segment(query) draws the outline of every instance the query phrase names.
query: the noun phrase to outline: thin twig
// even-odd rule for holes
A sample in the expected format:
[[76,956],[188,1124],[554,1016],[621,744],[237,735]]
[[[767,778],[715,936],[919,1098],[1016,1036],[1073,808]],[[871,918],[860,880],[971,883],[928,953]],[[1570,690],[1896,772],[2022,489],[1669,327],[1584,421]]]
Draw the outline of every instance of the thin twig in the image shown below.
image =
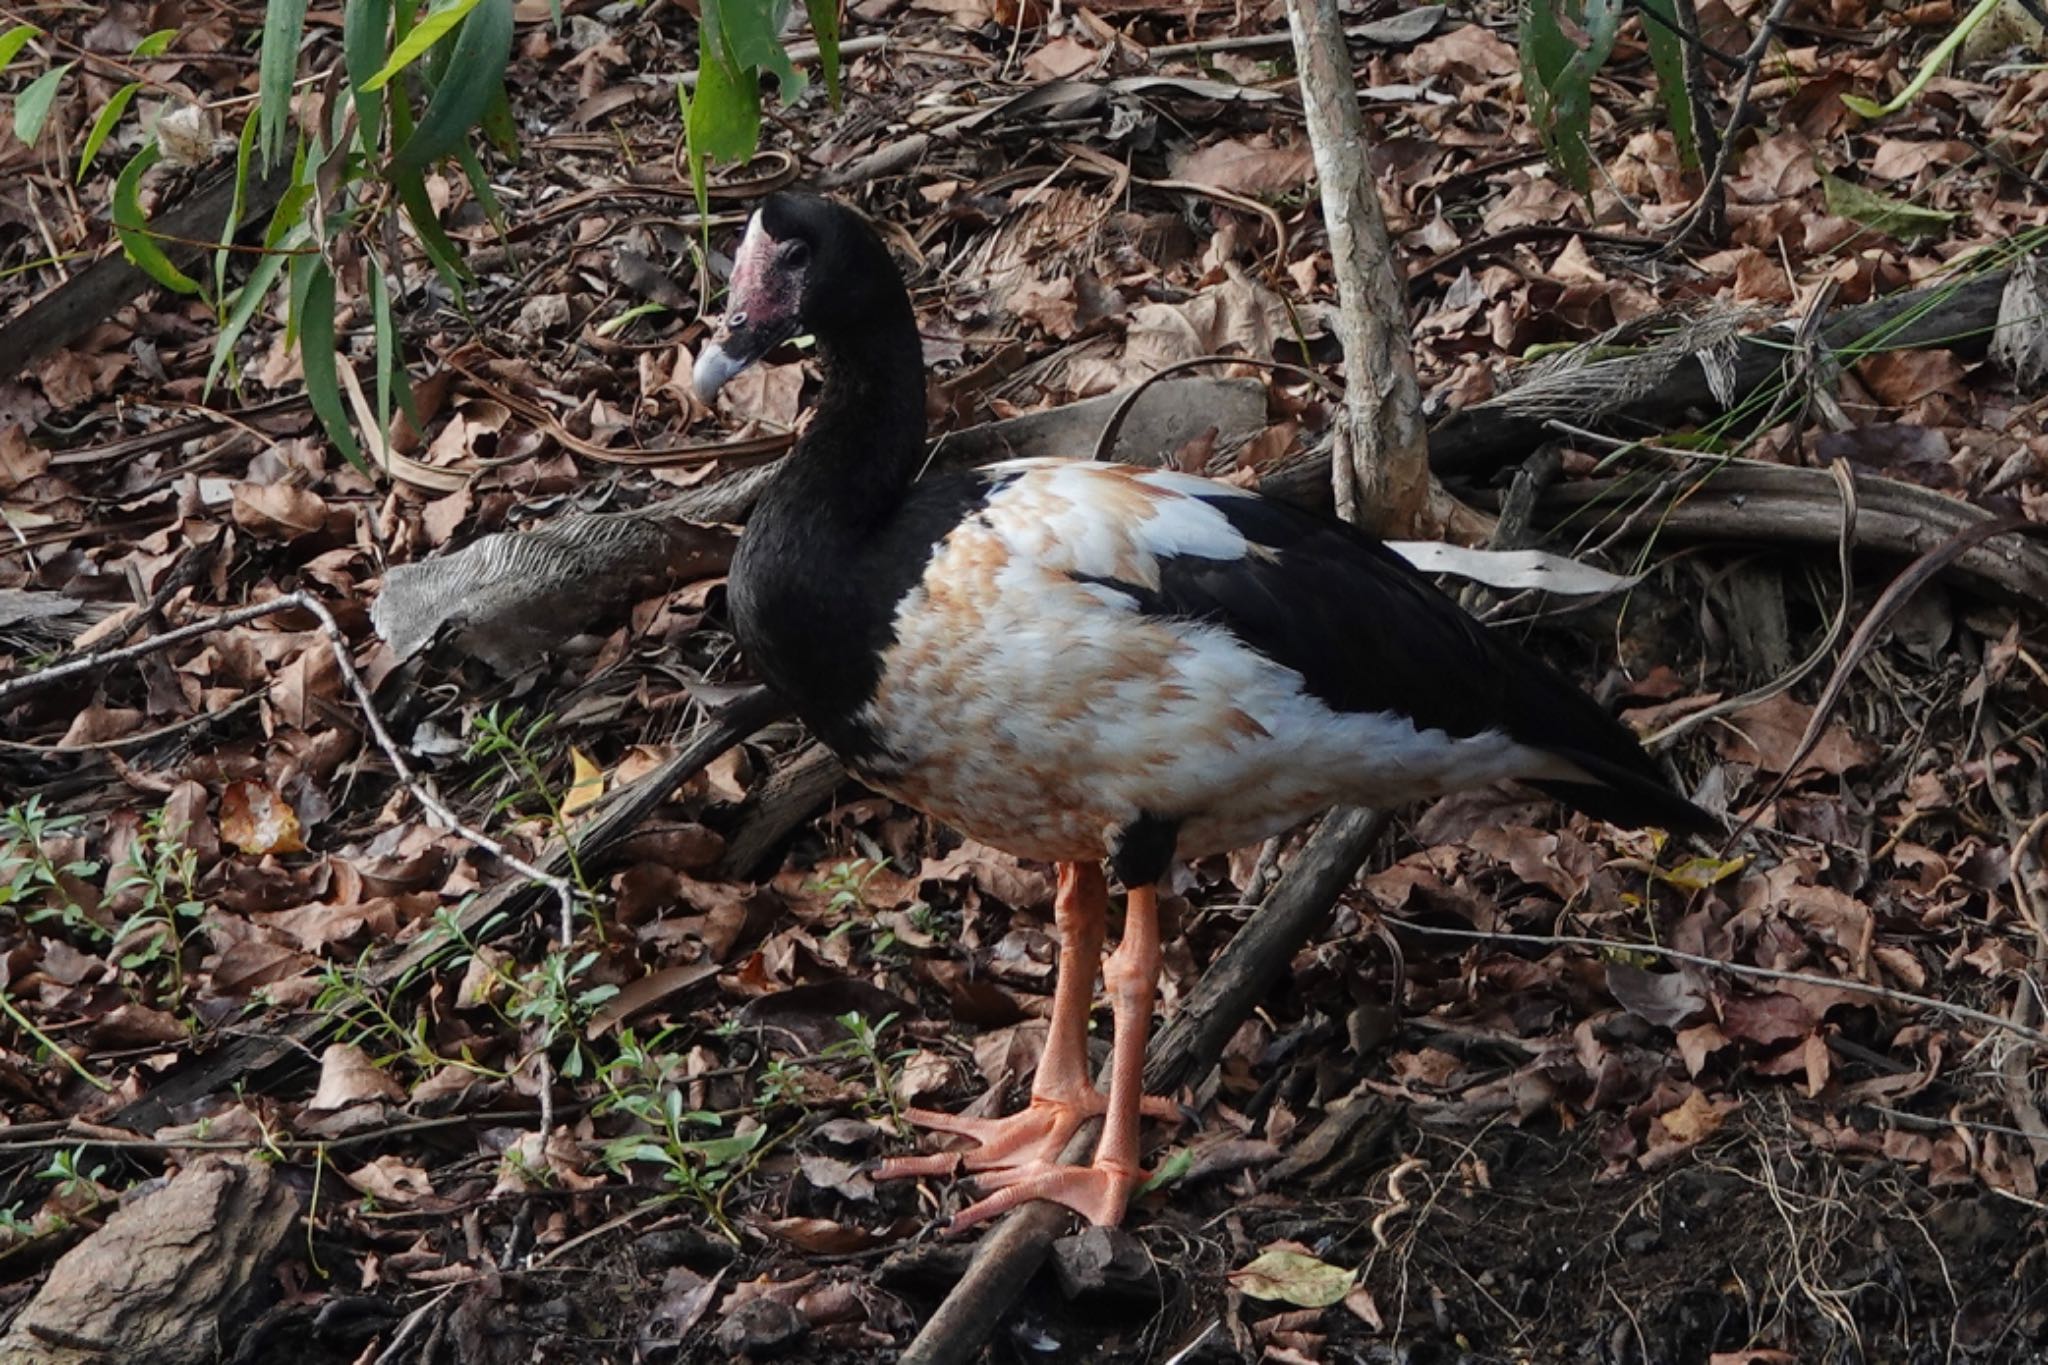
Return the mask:
[[1930,1010],[1998,1032],[2009,1033],[2042,1048],[2048,1048],[2048,1033],[1974,1008],[1848,978],[1832,978],[1816,974],[1737,963],[1650,943],[1572,935],[1529,934],[1458,929],[1390,918],[1398,928],[1424,935],[1548,947],[1574,947],[1660,956],[1670,960],[1752,978],[1793,982],[1867,996],[1896,1004]]

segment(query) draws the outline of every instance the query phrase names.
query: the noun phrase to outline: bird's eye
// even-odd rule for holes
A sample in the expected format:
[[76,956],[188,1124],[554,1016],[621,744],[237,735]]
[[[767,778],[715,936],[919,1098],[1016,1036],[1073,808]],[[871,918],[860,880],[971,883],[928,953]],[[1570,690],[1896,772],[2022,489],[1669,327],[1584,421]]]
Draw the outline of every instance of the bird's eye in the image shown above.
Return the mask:
[[807,242],[800,240],[793,240],[784,247],[784,264],[790,268],[802,268],[808,264],[810,257],[810,248]]

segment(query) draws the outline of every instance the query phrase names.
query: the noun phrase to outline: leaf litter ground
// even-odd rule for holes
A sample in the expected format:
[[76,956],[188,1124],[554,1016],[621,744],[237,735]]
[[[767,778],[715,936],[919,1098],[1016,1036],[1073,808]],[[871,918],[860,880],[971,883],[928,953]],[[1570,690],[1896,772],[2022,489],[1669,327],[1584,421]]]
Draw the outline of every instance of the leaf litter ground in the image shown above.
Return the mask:
[[[2048,908],[2040,864],[2039,611],[1939,585],[1902,612],[1801,761],[1817,681],[1689,723],[1787,671],[1823,638],[1843,592],[1831,550],[1759,550],[1734,522],[1727,543],[1682,551],[1595,526],[1577,548],[1650,576],[1531,638],[1651,735],[1706,801],[1757,821],[1730,856],[1662,847],[1502,793],[1452,799],[1404,820],[1157,1147],[1170,1180],[1137,1202],[1129,1238],[1074,1238],[991,1347],[996,1359],[1781,1361],[2023,1359],[2048,1346],[2040,1050],[1924,1003],[1945,1000],[2039,1029]],[[1053,956],[1049,876],[848,786],[814,802],[789,796],[801,735],[776,726],[691,780],[627,841],[576,871],[602,898],[570,951],[551,951],[550,920],[457,929],[453,911],[507,873],[423,816],[372,745],[315,621],[289,616],[235,628],[9,705],[0,769],[13,821],[0,952],[15,1013],[0,1034],[0,1302],[18,1306],[127,1190],[219,1149],[274,1159],[309,1209],[258,1320],[224,1325],[231,1358],[688,1361],[801,1349],[817,1359],[884,1359],[932,1308],[966,1251],[927,1232],[960,1192],[869,1181],[903,1104],[956,1106],[988,1083],[1016,1094],[1042,1043]],[[570,5],[562,30],[522,6],[515,89],[525,154],[493,171],[516,227],[499,242],[456,180],[432,187],[479,274],[465,321],[418,261],[399,309],[421,407],[394,480],[371,483],[319,440],[275,317],[244,340],[240,393],[201,400],[213,325],[202,309],[150,294],[0,388],[6,677],[293,589],[328,601],[400,742],[469,820],[527,850],[663,759],[746,677],[721,626],[722,531],[641,584],[493,648],[399,660],[366,618],[384,570],[576,508],[625,511],[742,474],[801,420],[803,365],[764,365],[706,415],[686,393],[706,297],[666,76],[691,64],[687,15]],[[1281,13],[1117,3],[1054,16],[1033,5],[869,0],[848,25],[889,42],[852,60],[840,112],[815,87],[770,130],[767,167],[840,176],[912,265],[939,423],[957,428],[1111,390],[1177,361],[1218,351],[1331,365],[1329,276],[1283,49],[1227,41],[1285,30]],[[1867,126],[1839,98],[1899,80],[1954,16],[1946,5],[1884,19],[1847,0],[1783,33],[1730,167],[1730,238],[1659,262],[1584,234],[1657,235],[1699,190],[1655,116],[1640,40],[1625,36],[1593,121],[1599,175],[1589,206],[1545,167],[1520,99],[1509,16],[1434,21],[1357,51],[1388,214],[1412,267],[1420,364],[1441,405],[1490,398],[1528,353],[1676,308],[1747,307],[1795,317],[1825,286],[1844,304],[1924,281],[1966,252],[2043,225],[2044,73],[1976,60],[1888,122]],[[1963,343],[1864,359],[1830,382],[1843,422],[1780,420],[1744,442],[1750,459],[1855,468],[2040,521],[2048,407]],[[7,266],[106,246],[105,178],[70,191],[58,151],[106,97],[88,70],[34,148],[13,147],[0,217]],[[1194,866],[1176,884],[1163,1010],[1173,1011],[1296,843]],[[1326,460],[1330,406],[1315,388],[1270,379],[1263,427],[1171,452],[1178,465],[1257,479]],[[310,1012],[340,1024],[318,1052],[128,1130],[106,1122],[234,1044]],[[251,5],[195,11],[151,78],[192,102],[248,94]],[[122,52],[168,20],[138,4],[30,16],[85,50]],[[440,955],[403,983],[373,985],[378,951],[438,933]],[[1707,41],[1740,53],[1763,13],[1702,6]],[[1468,604],[1520,630],[1533,604],[1468,589]],[[13,314],[55,279],[49,266],[5,276]],[[714,197],[720,248],[758,180]],[[1589,441],[1562,452],[1565,477],[1587,476],[1613,452]],[[1777,975],[1675,966],[1659,946]],[[1859,564],[1858,613],[1889,569]]]

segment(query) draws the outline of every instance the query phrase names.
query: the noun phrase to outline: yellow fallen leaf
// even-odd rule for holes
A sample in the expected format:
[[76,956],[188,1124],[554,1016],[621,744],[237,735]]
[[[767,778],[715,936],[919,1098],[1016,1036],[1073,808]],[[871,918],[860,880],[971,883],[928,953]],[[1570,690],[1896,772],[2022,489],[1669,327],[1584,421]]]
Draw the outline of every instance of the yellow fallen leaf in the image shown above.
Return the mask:
[[1263,1300],[1287,1302],[1304,1308],[1322,1308],[1343,1301],[1355,1285],[1355,1272],[1328,1264],[1291,1243],[1275,1243],[1251,1262],[1228,1276],[1231,1285],[1247,1296]]
[[573,769],[572,783],[561,807],[563,816],[572,815],[596,803],[603,795],[605,783],[603,770],[599,767],[580,750],[572,747],[571,754]]
[[1657,1120],[1676,1141],[1688,1145],[1696,1143],[1714,1132],[1721,1124],[1725,1114],[1701,1092],[1693,1089],[1679,1106],[1660,1115]]

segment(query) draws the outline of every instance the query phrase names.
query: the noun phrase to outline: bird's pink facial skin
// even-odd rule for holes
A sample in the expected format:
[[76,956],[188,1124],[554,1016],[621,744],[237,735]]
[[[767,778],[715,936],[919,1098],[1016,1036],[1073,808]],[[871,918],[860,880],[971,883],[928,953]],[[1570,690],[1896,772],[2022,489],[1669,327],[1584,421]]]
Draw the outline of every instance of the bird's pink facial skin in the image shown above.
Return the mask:
[[797,332],[806,273],[808,247],[799,240],[779,241],[769,234],[756,213],[735,255],[728,291],[728,307],[713,336],[711,345],[699,356],[693,383],[700,398],[708,403],[725,382]]
[[801,297],[802,272],[787,268],[784,259],[787,244],[778,242],[767,233],[758,214],[752,220],[736,254],[729,284],[729,309],[720,331],[736,326],[774,325],[793,316]]

